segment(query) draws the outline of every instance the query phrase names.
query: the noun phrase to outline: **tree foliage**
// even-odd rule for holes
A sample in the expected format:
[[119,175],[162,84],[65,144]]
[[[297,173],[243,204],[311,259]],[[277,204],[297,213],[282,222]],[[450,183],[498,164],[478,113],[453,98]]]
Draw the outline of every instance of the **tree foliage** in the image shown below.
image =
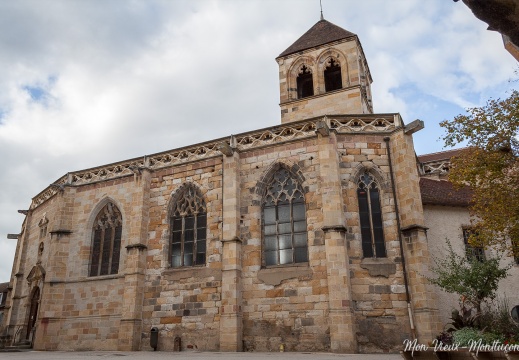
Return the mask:
[[447,240],[448,251],[446,256],[441,258],[433,257],[434,264],[430,270],[437,276],[434,278],[427,278],[431,283],[437,285],[445,291],[451,293],[455,293],[459,295],[463,298],[462,302],[470,304],[476,311],[478,315],[481,314],[481,306],[483,302],[495,299],[499,281],[507,277],[510,265],[504,268],[500,267],[499,258],[492,257],[484,261],[480,261],[474,257],[461,256],[454,252],[451,243]]
[[469,186],[473,189],[472,203],[470,207],[474,229],[473,234],[469,240],[475,246],[488,246],[497,245],[500,249],[505,249],[519,257],[519,165],[518,161],[519,149],[519,92],[514,90],[509,97],[505,99],[489,100],[485,106],[467,109],[467,115],[459,115],[450,121],[443,121],[440,125],[445,128],[447,134],[443,137],[446,146],[454,146],[461,143],[467,143],[468,147],[457,156],[452,159],[449,179],[456,187]]

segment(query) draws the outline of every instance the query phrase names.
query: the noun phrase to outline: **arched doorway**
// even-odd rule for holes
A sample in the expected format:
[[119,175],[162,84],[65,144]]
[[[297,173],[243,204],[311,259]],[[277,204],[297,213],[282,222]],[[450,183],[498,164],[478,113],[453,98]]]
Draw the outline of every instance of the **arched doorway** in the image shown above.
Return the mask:
[[33,293],[31,297],[30,308],[29,316],[27,326],[26,340],[30,340],[30,336],[34,327],[35,326],[38,312],[40,294],[40,290],[37,286],[33,291]]

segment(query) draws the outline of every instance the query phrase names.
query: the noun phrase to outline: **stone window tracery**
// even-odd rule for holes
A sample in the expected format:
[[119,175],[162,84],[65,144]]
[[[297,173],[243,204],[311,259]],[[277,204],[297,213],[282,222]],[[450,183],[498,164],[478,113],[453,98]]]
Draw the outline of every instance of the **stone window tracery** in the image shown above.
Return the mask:
[[272,180],[268,186],[264,197],[262,213],[263,245],[263,262],[264,266],[282,265],[294,263],[308,262],[306,211],[304,196],[301,186],[290,174],[287,170],[282,168],[275,173]]
[[205,264],[206,258],[206,231],[207,219],[205,202],[202,197],[197,188],[192,185],[187,185],[180,193],[174,205],[171,215],[171,267],[177,267],[201,265]]
[[384,239],[382,215],[380,199],[380,191],[373,175],[366,171],[360,177],[357,186],[357,191],[359,207],[359,213],[361,229],[362,245],[363,256],[366,258],[371,257],[381,258],[386,256],[386,251]]
[[90,276],[98,276],[118,273],[122,231],[122,216],[120,211],[113,203],[109,202],[100,210],[95,220],[93,225],[91,262],[90,267]]
[[297,90],[298,98],[302,98],[314,95],[313,82],[313,78],[312,73],[310,68],[303,64],[300,68],[298,73],[297,80]]
[[326,62],[324,73],[325,87],[325,91],[327,92],[343,88],[342,87],[342,83],[341,68],[339,62],[330,57]]

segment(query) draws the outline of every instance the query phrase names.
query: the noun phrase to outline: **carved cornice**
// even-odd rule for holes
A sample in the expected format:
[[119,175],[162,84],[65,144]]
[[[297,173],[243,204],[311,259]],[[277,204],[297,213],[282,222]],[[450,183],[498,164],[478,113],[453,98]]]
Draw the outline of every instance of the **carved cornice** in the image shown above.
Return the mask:
[[396,124],[392,115],[390,117],[386,116],[375,115],[368,117],[359,117],[343,116],[330,118],[330,128],[340,133],[377,132],[388,132],[394,130],[398,124]]
[[447,159],[443,160],[435,161],[424,163],[419,164],[419,171],[420,175],[424,176],[425,175],[433,175],[435,174],[444,175],[448,174],[451,164],[450,159]]
[[[31,210],[37,207],[41,204],[49,199],[59,192],[59,187],[55,186],[50,186],[49,184],[49,186],[33,198],[32,203],[30,207],[30,211]],[[56,185],[65,185],[67,182],[68,175],[64,175],[52,184]]]
[[249,133],[242,135],[236,135],[236,147],[241,151],[261,147],[308,137],[315,136],[316,124],[316,120],[312,121],[309,121],[286,124]]
[[135,174],[135,170],[144,167],[144,159],[135,161],[131,161],[124,163],[119,163],[78,172],[71,173],[70,185],[79,185],[112,179]]
[[70,173],[63,176],[33,198],[30,210],[34,209],[55,195],[65,186],[79,186],[133,175],[137,176],[136,169],[148,169],[152,171],[163,168],[175,166],[191,162],[222,156],[221,147],[225,144],[238,151],[244,151],[317,136],[318,123],[324,122],[330,130],[341,134],[364,133],[388,133],[403,125],[398,114],[362,114],[360,115],[328,115],[280,125],[215,140],[182,148],[145,156],[141,158],[132,159],[116,163]]
[[173,150],[147,157],[150,169],[157,169],[181,164],[189,162],[208,158],[221,155],[219,148],[220,141],[214,141],[216,142],[206,143],[185,148]]

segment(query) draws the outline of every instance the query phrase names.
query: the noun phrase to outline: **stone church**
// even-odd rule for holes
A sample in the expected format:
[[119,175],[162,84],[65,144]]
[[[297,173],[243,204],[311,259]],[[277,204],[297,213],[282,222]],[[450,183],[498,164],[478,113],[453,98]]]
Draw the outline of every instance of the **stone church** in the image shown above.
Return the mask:
[[437,290],[421,275],[428,273],[430,255],[420,187],[420,175],[411,135],[423,127],[421,120],[406,124],[398,113],[373,114],[370,70],[358,36],[322,19],[278,56],[281,124],[139,158],[68,173],[35,196],[26,214],[20,234],[10,236],[18,240],[4,318],[4,337],[14,344],[25,341],[40,350],[150,350],[150,330],[158,331],[158,350],[247,351],[326,351],[344,353],[397,351],[405,339],[415,338],[425,344],[441,332]]

